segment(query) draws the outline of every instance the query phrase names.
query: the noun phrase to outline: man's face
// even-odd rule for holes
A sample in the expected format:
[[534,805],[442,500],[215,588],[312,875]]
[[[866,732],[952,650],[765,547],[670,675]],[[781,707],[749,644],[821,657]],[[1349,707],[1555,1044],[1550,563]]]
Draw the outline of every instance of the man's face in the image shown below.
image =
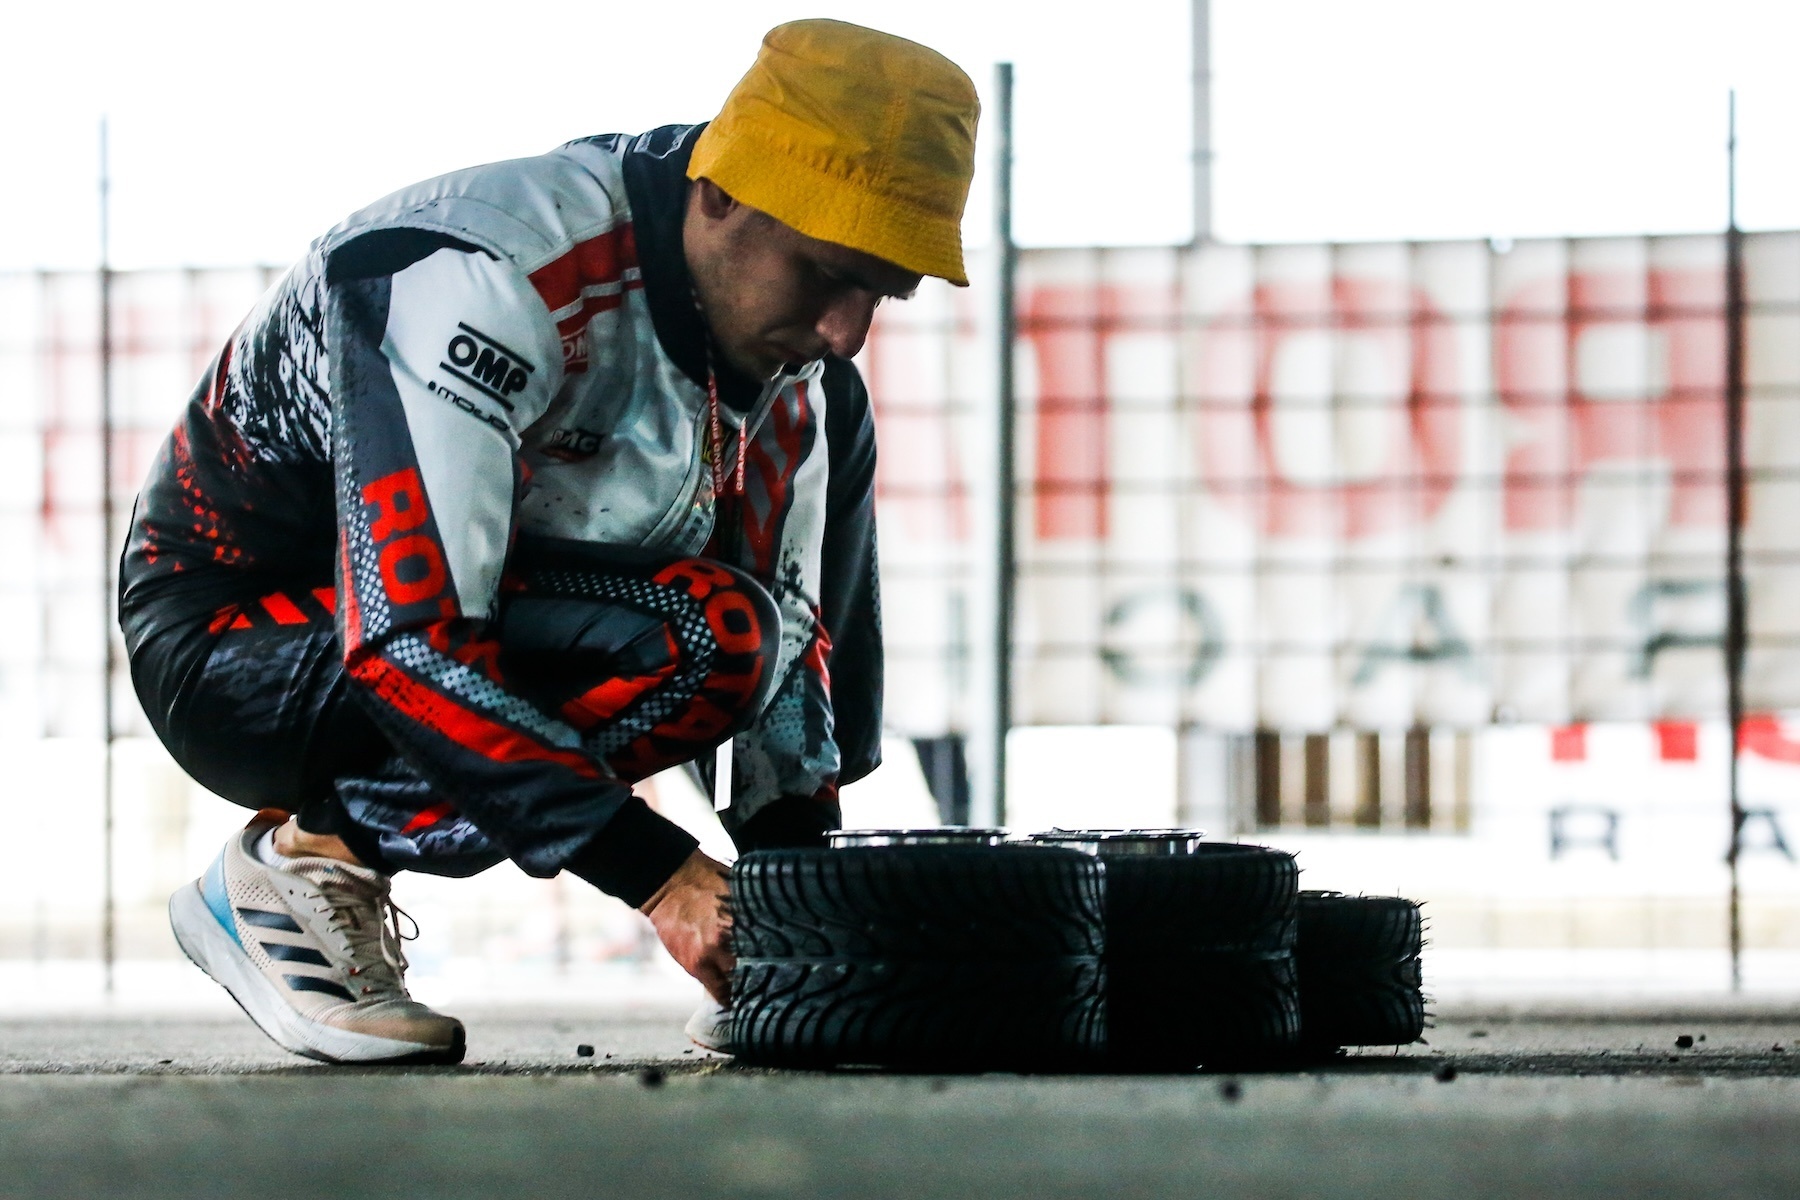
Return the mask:
[[767,380],[786,366],[797,366],[830,353],[849,358],[863,346],[876,307],[883,298],[911,296],[922,276],[865,253],[807,236],[761,212],[735,201],[707,179],[692,184],[683,228],[685,253],[699,300],[720,352],[734,368],[757,379]]

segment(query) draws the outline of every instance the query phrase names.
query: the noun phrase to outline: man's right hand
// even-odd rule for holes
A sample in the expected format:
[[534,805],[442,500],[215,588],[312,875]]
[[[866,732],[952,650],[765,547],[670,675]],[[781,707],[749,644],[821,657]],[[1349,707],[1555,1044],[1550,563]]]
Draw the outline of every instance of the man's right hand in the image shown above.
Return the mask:
[[727,884],[728,868],[696,849],[675,873],[639,910],[648,916],[661,942],[680,966],[701,983],[708,993],[722,1005],[729,1005],[730,973],[736,962],[729,943],[732,923]]

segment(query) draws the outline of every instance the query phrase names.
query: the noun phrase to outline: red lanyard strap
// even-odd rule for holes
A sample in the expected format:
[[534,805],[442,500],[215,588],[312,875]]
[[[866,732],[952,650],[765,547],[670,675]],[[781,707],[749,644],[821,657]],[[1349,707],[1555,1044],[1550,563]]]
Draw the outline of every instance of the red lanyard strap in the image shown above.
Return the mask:
[[[710,329],[705,326],[705,313],[696,292],[691,294],[696,310],[700,314],[703,325],[703,338],[707,362],[707,384],[711,475],[715,499],[724,495],[724,448],[719,396]],[[745,490],[745,473],[747,457],[748,419],[747,413],[739,420],[737,456],[734,472],[734,493],[741,497]]]
[[[723,495],[723,437],[717,381],[711,358],[710,343],[708,349],[708,377],[707,382],[712,482],[715,497]],[[747,453],[748,419],[747,415],[739,421],[737,455],[734,467],[734,493],[740,497],[744,494]]]

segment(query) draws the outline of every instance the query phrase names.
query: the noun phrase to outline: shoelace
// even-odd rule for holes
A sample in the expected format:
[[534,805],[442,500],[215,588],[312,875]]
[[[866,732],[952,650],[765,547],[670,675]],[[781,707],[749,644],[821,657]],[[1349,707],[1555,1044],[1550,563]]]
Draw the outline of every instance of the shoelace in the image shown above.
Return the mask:
[[[391,899],[385,888],[375,892],[366,882],[352,877],[342,876],[318,882],[318,895],[324,906],[320,914],[328,916],[327,928],[344,938],[346,954],[352,964],[348,972],[357,985],[358,1001],[367,997],[409,999],[403,975],[409,964],[402,945],[417,938],[420,932],[416,921]],[[411,932],[404,932],[400,923],[403,917]]]

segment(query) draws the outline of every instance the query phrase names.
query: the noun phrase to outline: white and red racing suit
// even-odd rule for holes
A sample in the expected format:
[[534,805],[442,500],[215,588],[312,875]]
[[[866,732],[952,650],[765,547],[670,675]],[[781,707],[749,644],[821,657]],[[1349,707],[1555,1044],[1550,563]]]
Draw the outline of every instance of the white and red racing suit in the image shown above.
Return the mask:
[[[707,332],[693,303],[680,237],[694,127],[666,127],[643,135],[584,138],[542,156],[473,168],[417,184],[362,209],[318,240],[237,329],[167,440],[138,503],[121,573],[121,617],[140,695],[159,735],[201,780],[244,804],[286,798],[327,832],[366,830],[384,863],[455,875],[508,856],[535,876],[571,869],[638,903],[686,857],[694,842],[630,795],[629,779],[662,761],[642,749],[653,728],[588,729],[507,680],[499,631],[509,593],[522,589],[517,547],[535,540],[719,564],[765,588],[780,619],[756,712],[735,723],[732,828],[780,801],[817,804],[829,825],[837,788],[878,763],[881,663],[872,503],[874,447],[869,399],[852,364],[829,358],[761,385],[721,369],[725,496],[715,496],[709,432]],[[196,712],[217,710],[182,698],[206,672],[232,695],[276,697],[275,736],[331,740],[347,700],[369,718],[398,764],[298,780],[293,765],[205,767]],[[232,651],[233,628],[313,627],[314,640]],[[740,428],[745,432],[742,495],[733,489]],[[670,641],[683,637],[679,614],[667,616]]]

